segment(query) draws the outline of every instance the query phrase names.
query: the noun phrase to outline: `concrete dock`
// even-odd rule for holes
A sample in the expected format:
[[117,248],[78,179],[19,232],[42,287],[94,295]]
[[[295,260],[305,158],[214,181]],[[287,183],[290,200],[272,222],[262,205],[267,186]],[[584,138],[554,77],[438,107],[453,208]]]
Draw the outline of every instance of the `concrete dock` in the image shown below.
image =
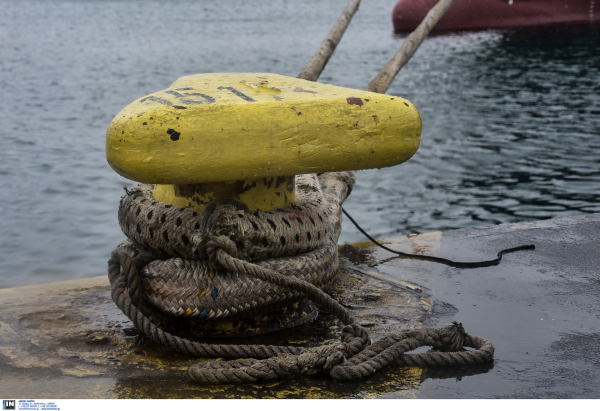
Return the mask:
[[[534,243],[537,249],[505,255],[500,265],[486,268],[458,269],[431,262],[400,258],[367,242],[340,246],[340,279],[327,291],[349,309],[375,340],[403,329],[446,325],[453,321],[462,322],[467,332],[490,340],[496,347],[494,362],[475,366],[436,368],[391,367],[369,379],[347,383],[336,382],[325,376],[262,384],[206,386],[189,383],[184,374],[186,367],[200,360],[167,351],[140,334],[112,302],[107,276],[0,290],[0,395],[4,398],[532,398],[600,398],[600,213],[551,220],[448,231],[392,238],[384,241],[389,247],[400,251],[438,256],[458,261],[493,260],[499,250]],[[324,312],[314,322],[292,329],[250,339],[244,342],[304,345],[339,336],[339,323]]]

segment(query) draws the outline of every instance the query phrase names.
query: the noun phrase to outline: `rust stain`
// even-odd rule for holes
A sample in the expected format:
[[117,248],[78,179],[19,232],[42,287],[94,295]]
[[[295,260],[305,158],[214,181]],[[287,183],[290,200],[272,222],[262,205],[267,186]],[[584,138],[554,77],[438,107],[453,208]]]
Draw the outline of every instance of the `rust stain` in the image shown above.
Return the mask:
[[191,197],[195,194],[199,192],[202,192],[202,184],[187,184],[183,185],[174,185],[174,192],[175,196],[180,197]]
[[182,197],[191,198],[198,194],[211,193],[218,198],[235,198],[241,194],[250,190],[256,186],[256,180],[249,183],[243,180],[237,180],[234,184],[216,183],[203,183],[179,185],[174,185],[175,196]]
[[291,185],[292,190],[295,184],[295,176],[277,176],[275,184],[275,188],[278,188],[281,184],[285,183],[287,187]]
[[293,210],[288,210],[288,216],[287,216],[290,221],[296,221],[297,217],[307,218],[311,218],[315,217],[314,214],[305,212],[305,211],[294,210],[292,209]]
[[267,186],[267,189],[270,189],[274,181],[274,179],[273,177],[269,179],[265,178],[263,178],[263,184]]
[[255,182],[257,181],[247,182],[243,180],[239,180],[234,184],[235,188],[235,191],[241,193],[251,190],[251,189],[256,187],[257,183]]
[[355,97],[347,97],[346,99],[349,105],[356,105],[361,106],[364,104],[361,98]]
[[287,181],[286,188],[287,192],[292,193],[294,192],[295,188],[295,175],[294,175],[287,177]]

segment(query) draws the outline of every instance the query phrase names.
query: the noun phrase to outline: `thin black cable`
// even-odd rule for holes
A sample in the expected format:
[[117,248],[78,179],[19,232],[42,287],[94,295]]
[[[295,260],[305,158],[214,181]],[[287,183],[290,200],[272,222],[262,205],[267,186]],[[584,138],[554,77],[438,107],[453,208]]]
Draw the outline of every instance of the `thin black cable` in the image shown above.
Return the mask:
[[502,250],[498,253],[498,257],[496,259],[492,260],[477,262],[457,262],[443,258],[423,255],[405,253],[393,250],[379,243],[364,230],[358,224],[348,213],[345,209],[341,208],[343,212],[356,227],[359,231],[375,244],[380,247],[388,251],[396,254],[400,256],[415,259],[440,263],[457,268],[471,268],[488,267],[498,265],[502,258],[503,254],[509,253],[522,250],[535,250],[535,245],[531,244]]

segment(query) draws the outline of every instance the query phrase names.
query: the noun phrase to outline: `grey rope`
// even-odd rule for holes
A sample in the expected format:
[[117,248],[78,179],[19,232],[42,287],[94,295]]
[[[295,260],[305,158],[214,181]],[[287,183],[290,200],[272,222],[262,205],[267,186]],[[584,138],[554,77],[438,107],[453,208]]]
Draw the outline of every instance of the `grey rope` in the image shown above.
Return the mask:
[[[283,211],[305,220],[283,231],[274,221],[282,216],[275,213],[250,214],[243,206],[229,202],[211,204],[203,215],[193,215],[191,210],[181,209],[178,213],[187,213],[201,228],[191,233],[169,229],[161,242],[148,243],[141,234],[148,233],[152,239],[152,227],[160,227],[153,219],[154,211],[163,210],[156,217],[160,222],[169,219],[174,222],[174,228],[186,226],[180,215],[169,213],[167,205],[144,197],[144,187],[133,189],[126,194],[120,208],[119,219],[124,230],[137,233],[114,250],[107,265],[113,300],[140,331],[159,344],[196,357],[233,359],[233,361],[203,362],[189,367],[187,374],[191,381],[209,383],[237,383],[296,378],[324,372],[339,380],[364,378],[391,364],[418,366],[474,364],[491,360],[494,350],[492,344],[482,338],[468,335],[458,322],[446,327],[409,331],[385,338],[372,345],[367,331],[357,324],[346,309],[319,288],[324,266],[337,271],[337,240],[340,230],[341,205],[351,188],[353,177],[350,173],[325,173],[319,177],[320,188],[317,200],[306,202],[307,206]],[[223,272],[227,278],[235,274],[233,285],[241,278],[259,281],[274,290],[285,290],[287,295],[308,298],[340,319],[344,325],[340,341],[329,340],[316,347],[306,348],[284,346],[205,344],[172,334],[164,330],[172,314],[169,310],[157,309],[157,299],[148,298],[147,293],[157,276],[155,267],[172,260],[184,269],[174,277],[190,280],[183,286],[192,286],[192,293],[199,293],[193,284],[197,276],[207,270],[211,273]],[[287,255],[287,250],[275,247],[271,240],[285,236],[298,239],[298,233],[306,233],[305,223],[317,233],[326,228],[316,223],[317,218],[327,216],[328,235],[312,249],[302,244],[293,247],[306,252],[293,257]],[[265,221],[271,221],[271,236],[251,250],[261,254],[277,252],[277,257],[253,261],[245,244],[241,247],[236,233]],[[162,248],[174,238],[194,238],[195,245],[190,248],[190,240],[179,245],[170,244],[172,251],[193,253],[200,250],[206,261],[193,267],[205,267],[199,270],[185,268],[189,258],[172,257]],[[305,267],[319,267],[320,276],[303,277],[293,270],[294,263],[298,272],[298,261],[308,261]],[[317,179],[305,178],[303,189],[298,196],[301,200],[313,191]],[[406,353],[422,345],[453,352]],[[320,255],[329,261],[320,265],[310,258]],[[331,247],[332,242],[336,250],[328,257],[323,251]],[[186,306],[187,301],[179,302],[170,299],[175,305]],[[140,224],[146,220],[151,222],[145,228]],[[312,235],[306,237],[305,244],[312,241]],[[241,311],[228,310],[228,316]],[[463,351],[464,345],[475,350]],[[137,219],[128,218],[132,212]],[[151,208],[142,210],[143,205]]]
[[[455,323],[448,327],[436,328],[427,328],[403,333],[388,337],[368,347],[368,334],[364,328],[356,324],[346,309],[318,288],[296,279],[290,280],[274,272],[270,272],[253,264],[235,259],[219,248],[217,244],[212,244],[210,250],[211,261],[232,270],[238,270],[270,282],[301,291],[309,298],[330,311],[346,325],[343,332],[342,342],[328,341],[321,346],[307,349],[296,355],[281,355],[261,361],[245,362],[236,361],[213,363],[209,366],[203,363],[195,364],[188,369],[188,376],[192,381],[209,383],[226,382],[255,382],[261,380],[284,379],[302,377],[321,371],[329,373],[335,380],[351,380],[368,377],[383,368],[393,363],[401,365],[420,366],[463,365],[485,362],[493,359],[494,347],[490,342],[482,338],[466,334],[461,324]],[[411,355],[404,354],[424,345],[453,352],[433,352]],[[471,351],[461,351],[465,345],[476,349]]]
[[281,353],[299,353],[300,349],[296,347],[255,345],[233,345],[203,344],[173,335],[161,329],[163,325],[159,317],[153,318],[152,314],[145,313],[144,307],[148,310],[140,300],[139,281],[136,274],[144,265],[156,258],[153,254],[139,251],[130,243],[124,242],[114,250],[108,263],[108,273],[111,286],[111,297],[116,304],[138,329],[151,339],[161,345],[166,346],[174,350],[198,357],[211,358],[268,358]]

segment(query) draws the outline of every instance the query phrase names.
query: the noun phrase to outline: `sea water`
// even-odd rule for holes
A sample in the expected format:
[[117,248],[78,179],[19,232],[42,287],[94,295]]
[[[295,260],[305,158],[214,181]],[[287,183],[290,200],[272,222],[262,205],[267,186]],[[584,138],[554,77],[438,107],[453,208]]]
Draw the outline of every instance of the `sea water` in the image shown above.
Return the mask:
[[[314,53],[345,6],[346,1],[190,1],[142,0],[112,1],[91,0],[0,0],[0,288],[106,274],[106,263],[113,248],[124,239],[117,222],[117,206],[124,187],[134,184],[115,173],[105,161],[105,135],[108,124],[123,107],[140,97],[165,88],[181,76],[206,72],[268,72],[296,76]],[[600,38],[598,28],[585,25],[568,29],[447,33],[428,38],[386,93],[405,97],[416,105],[424,119],[421,147],[409,162],[392,168],[357,172],[357,183],[345,207],[361,225],[376,238],[600,212]],[[363,0],[343,39],[318,81],[363,89],[393,55],[406,36],[393,34],[391,14],[395,1]],[[340,243],[361,241],[365,238],[345,220]]]

